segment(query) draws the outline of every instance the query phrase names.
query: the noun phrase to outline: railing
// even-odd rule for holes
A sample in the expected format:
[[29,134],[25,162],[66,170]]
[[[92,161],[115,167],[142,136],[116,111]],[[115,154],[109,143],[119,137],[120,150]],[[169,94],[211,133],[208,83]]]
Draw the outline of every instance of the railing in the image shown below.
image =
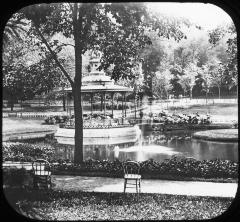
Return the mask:
[[16,112],[14,113],[2,113],[2,117],[4,118],[11,117],[30,118],[43,118],[53,116],[58,116],[67,115],[67,112]]
[[[119,118],[117,119],[109,119],[95,120],[95,119],[84,121],[83,126],[84,129],[105,128],[113,128],[128,127],[133,125],[133,122],[129,122],[127,119],[123,118]],[[70,119],[69,122],[61,124],[60,125],[61,128],[74,129],[75,127],[75,123],[74,119]]]

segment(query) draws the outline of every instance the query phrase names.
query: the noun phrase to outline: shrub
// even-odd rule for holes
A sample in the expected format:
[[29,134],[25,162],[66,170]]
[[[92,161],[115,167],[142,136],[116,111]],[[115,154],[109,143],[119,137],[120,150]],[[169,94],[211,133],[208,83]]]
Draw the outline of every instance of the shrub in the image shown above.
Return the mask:
[[3,171],[3,185],[6,186],[11,186],[11,187],[15,186],[19,187],[28,186],[32,183],[31,176],[31,170],[30,172],[28,171],[24,168],[19,169],[15,168],[4,168]]
[[11,161],[30,162],[36,159],[41,158],[48,160],[52,160],[54,153],[54,147],[50,145],[42,143],[43,144],[37,144],[19,143],[6,143],[2,145],[3,155],[3,161]]
[[51,116],[44,119],[46,120],[44,120],[46,124],[51,124],[62,123],[66,123],[69,119],[69,117],[65,115],[54,115],[56,116]]
[[[238,178],[237,168],[238,170],[238,164],[228,160],[208,160],[198,161],[194,159],[173,157],[174,158],[168,159],[161,163],[156,161],[152,159],[140,162],[141,170],[141,174],[146,175],[151,175],[156,176],[160,178],[164,175],[167,176],[174,176],[206,178]],[[121,177],[123,173],[122,163],[118,160],[113,161],[103,160],[102,161],[96,160],[86,160],[82,164],[62,163],[54,165],[53,168],[55,172],[65,170],[63,171],[82,172],[100,172],[106,175],[111,176],[116,176]]]

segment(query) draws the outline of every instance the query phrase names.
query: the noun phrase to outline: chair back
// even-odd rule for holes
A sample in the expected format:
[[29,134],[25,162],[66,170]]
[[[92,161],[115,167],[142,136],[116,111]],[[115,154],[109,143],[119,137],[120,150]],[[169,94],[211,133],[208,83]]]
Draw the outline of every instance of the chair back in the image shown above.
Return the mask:
[[32,168],[35,175],[45,175],[43,176],[49,175],[51,174],[50,169],[50,165],[48,161],[43,159],[39,159],[35,160],[32,164]]
[[134,161],[127,161],[123,163],[124,174],[140,174],[140,164],[138,162]]

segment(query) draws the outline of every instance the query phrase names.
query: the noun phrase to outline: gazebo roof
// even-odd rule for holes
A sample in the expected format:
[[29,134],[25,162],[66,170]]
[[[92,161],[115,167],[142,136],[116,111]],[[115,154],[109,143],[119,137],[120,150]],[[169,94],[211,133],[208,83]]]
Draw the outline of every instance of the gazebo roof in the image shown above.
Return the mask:
[[[107,85],[101,84],[103,85],[98,84],[100,85],[85,85],[81,87],[81,92],[131,92],[134,90],[131,88],[126,87],[112,84],[111,85]],[[65,90],[63,91],[69,92],[73,91],[72,90],[71,86],[70,88],[63,89]]]
[[[128,87],[117,85],[115,85],[113,80],[108,76],[107,76],[103,70],[99,71],[97,68],[99,67],[100,59],[95,57],[90,60],[91,67],[91,71],[89,74],[89,75],[83,77],[82,79],[82,83],[81,92],[131,92],[134,90],[133,89]],[[67,92],[73,91],[72,90],[72,88],[67,88],[63,90]],[[98,64],[93,64],[96,63]]]

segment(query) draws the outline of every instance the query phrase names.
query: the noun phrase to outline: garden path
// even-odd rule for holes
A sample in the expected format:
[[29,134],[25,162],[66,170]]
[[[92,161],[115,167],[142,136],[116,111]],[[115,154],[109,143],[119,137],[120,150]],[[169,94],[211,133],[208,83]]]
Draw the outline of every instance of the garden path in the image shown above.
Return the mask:
[[[141,189],[142,193],[154,193],[169,194],[178,195],[201,196],[229,197],[235,198],[237,189],[237,183],[222,183],[208,182],[186,181],[173,181],[165,180],[143,179],[141,185]],[[123,185],[124,181],[120,178],[92,177],[80,176],[71,176],[53,175],[52,178],[53,185],[53,189],[60,190],[88,191],[89,192],[123,192]],[[135,188],[127,188],[126,192],[136,192]]]

